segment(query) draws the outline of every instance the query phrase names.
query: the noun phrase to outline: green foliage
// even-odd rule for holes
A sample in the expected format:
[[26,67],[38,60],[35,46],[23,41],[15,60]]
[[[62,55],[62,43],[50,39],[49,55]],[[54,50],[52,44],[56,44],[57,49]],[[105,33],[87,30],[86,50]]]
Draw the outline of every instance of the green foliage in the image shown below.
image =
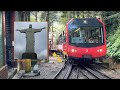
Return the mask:
[[120,60],[120,19],[119,15],[106,20],[107,17],[115,15],[117,13],[119,13],[119,11],[103,11],[102,14],[103,19],[104,17],[104,21],[106,25],[107,35],[107,43],[108,41],[107,46],[107,56],[109,56],[117,60]]
[[109,43],[109,45],[107,47],[108,50],[107,55],[112,57],[118,60],[120,60],[120,26],[115,30],[113,31],[115,32],[110,32],[110,33],[107,39]]

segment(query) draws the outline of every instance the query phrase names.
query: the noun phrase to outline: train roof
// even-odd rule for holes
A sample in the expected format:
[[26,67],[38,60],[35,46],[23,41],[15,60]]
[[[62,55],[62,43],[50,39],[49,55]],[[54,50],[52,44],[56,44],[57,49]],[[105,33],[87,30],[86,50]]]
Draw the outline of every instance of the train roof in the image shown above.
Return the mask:
[[70,24],[75,24],[79,26],[103,26],[103,24],[96,18],[76,18],[72,20],[71,20],[69,24],[68,22],[68,26]]

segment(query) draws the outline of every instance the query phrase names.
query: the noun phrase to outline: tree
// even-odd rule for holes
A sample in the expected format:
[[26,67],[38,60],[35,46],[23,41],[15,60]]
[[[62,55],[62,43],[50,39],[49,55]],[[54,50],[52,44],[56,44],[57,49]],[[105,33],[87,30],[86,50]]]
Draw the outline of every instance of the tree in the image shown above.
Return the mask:
[[17,11],[18,13],[19,21],[30,21],[30,15],[31,11]]

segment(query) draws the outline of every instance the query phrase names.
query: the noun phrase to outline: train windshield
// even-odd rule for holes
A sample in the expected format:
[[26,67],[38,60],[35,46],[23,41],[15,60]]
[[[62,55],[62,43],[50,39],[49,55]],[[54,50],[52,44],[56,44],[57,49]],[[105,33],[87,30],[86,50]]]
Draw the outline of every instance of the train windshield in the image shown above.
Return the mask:
[[95,46],[105,43],[104,42],[103,31],[103,27],[99,26],[101,27],[95,26],[84,26],[86,27],[82,26],[80,27],[76,27],[71,29],[73,30],[69,30],[69,38],[70,36],[69,40],[71,41],[69,41],[71,45],[80,46],[78,45],[82,46],[80,45],[86,46],[84,45],[90,46],[88,45],[92,46],[90,45]]

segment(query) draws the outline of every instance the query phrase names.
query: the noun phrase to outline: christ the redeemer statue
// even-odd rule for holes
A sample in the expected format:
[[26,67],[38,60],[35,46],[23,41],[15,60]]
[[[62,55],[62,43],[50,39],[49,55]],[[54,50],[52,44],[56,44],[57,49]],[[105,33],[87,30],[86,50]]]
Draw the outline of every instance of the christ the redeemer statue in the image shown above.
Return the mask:
[[26,53],[33,53],[34,52],[34,48],[35,44],[34,46],[35,42],[35,38],[34,40],[35,36],[34,38],[34,33],[41,32],[43,28],[44,30],[45,28],[45,27],[40,29],[36,29],[32,28],[32,25],[30,24],[28,29],[18,30],[15,31],[20,31],[22,33],[26,33]]

